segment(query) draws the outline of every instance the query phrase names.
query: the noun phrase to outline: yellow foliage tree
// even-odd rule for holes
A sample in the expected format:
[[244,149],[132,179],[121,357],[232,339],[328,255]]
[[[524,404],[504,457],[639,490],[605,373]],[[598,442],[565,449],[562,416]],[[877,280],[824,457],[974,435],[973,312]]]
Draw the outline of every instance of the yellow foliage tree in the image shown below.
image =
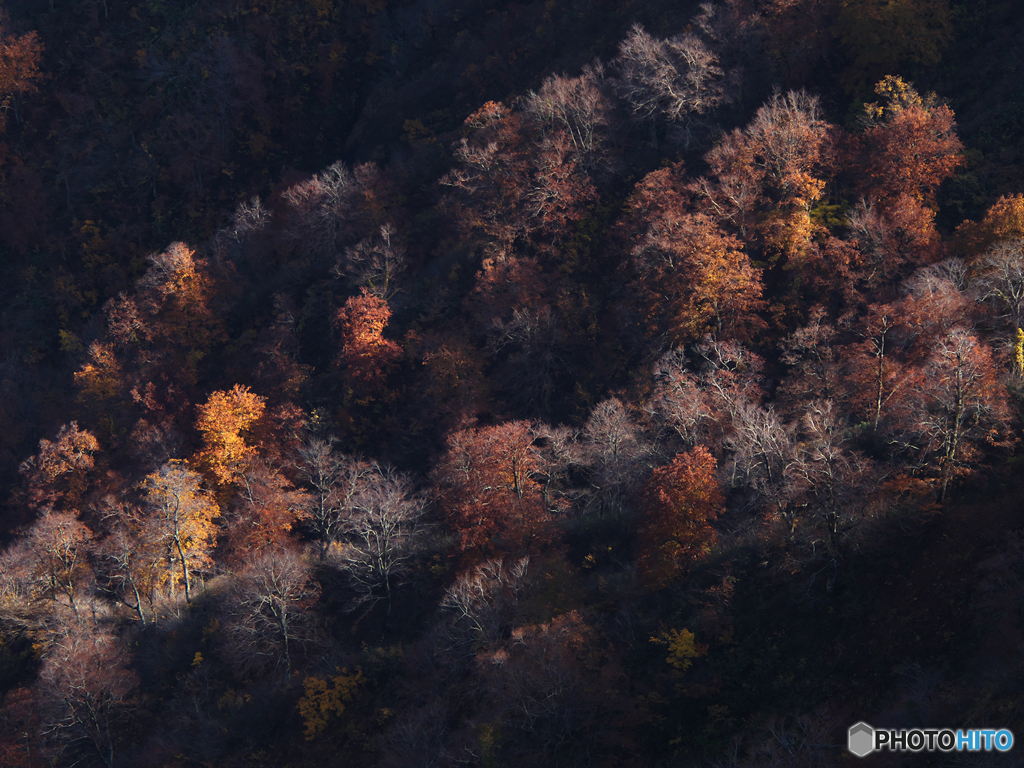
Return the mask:
[[1013,374],[1019,377],[1024,375],[1024,330],[1018,327],[1015,332],[1013,344]]
[[209,471],[220,486],[233,484],[248,468],[257,451],[251,441],[250,427],[264,414],[266,400],[242,385],[236,385],[229,391],[219,391],[212,393],[206,403],[199,407],[199,417],[196,425],[203,437],[204,447],[198,457],[198,463]]
[[94,342],[89,347],[89,360],[80,371],[74,372],[74,380],[79,389],[78,402],[96,402],[97,403],[115,398],[118,394],[123,380],[123,371],[110,345]]
[[341,716],[345,709],[345,704],[351,701],[357,688],[363,683],[365,679],[361,669],[357,668],[354,673],[348,674],[348,668],[336,669],[340,674],[328,679],[311,676],[305,678],[304,683],[305,693],[297,704],[305,725],[305,738],[310,741],[325,729],[332,714]]
[[191,601],[191,582],[195,569],[211,563],[210,553],[215,543],[217,530],[213,521],[221,512],[211,492],[202,488],[202,477],[196,473],[172,462],[147,476],[142,485],[150,515],[146,522],[146,538],[158,548],[167,567],[165,582],[173,592],[176,583],[183,584],[187,603]]
[[972,257],[985,253],[989,248],[999,242],[1024,238],[1024,195],[1018,194],[1009,197],[1003,196],[989,209],[981,222],[966,221],[957,228],[951,250],[957,255]]
[[650,642],[666,646],[669,652],[666,660],[676,673],[683,673],[691,667],[694,659],[705,655],[707,647],[696,642],[693,633],[686,629],[680,630],[670,629],[650,638]]

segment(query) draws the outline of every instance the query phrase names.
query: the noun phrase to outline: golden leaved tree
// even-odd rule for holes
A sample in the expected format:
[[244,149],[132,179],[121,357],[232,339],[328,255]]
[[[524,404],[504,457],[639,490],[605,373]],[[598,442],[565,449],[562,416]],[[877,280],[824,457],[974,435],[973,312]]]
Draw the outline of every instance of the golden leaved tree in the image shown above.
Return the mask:
[[175,462],[170,462],[146,477],[142,485],[148,512],[148,535],[160,549],[167,567],[165,581],[172,594],[176,584],[183,584],[187,603],[191,601],[191,582],[196,569],[211,563],[210,553],[214,547],[217,531],[213,520],[220,515],[220,510],[212,494],[203,488],[201,476]]
[[264,414],[266,399],[253,393],[245,385],[235,385],[231,390],[212,392],[206,403],[199,406],[199,414],[196,425],[202,435],[204,446],[198,456],[198,465],[207,469],[220,487],[234,484],[242,474],[249,469],[256,454],[250,427]]

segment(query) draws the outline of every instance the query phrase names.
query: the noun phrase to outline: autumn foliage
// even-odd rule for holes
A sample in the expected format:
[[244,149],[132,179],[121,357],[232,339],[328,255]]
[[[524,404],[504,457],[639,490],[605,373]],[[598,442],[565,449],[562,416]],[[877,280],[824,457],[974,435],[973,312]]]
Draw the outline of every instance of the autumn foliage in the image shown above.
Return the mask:
[[28,502],[35,506],[65,505],[73,507],[78,503],[87,486],[89,472],[94,466],[94,455],[100,448],[98,441],[89,431],[80,429],[75,421],[60,428],[56,443],[43,438],[39,444],[39,453],[22,463],[20,470],[25,477]]
[[457,431],[449,436],[445,454],[435,471],[440,502],[452,527],[459,535],[459,548],[465,553],[520,553],[551,542],[555,535],[553,511],[543,492],[542,479],[545,469],[537,444],[536,426],[522,420],[497,426]]
[[37,87],[35,82],[40,76],[39,65],[44,46],[35,31],[20,35],[13,35],[4,29],[4,19],[0,19],[0,132],[4,131],[8,118],[8,114],[14,106],[14,101],[27,91],[33,90]]
[[186,600],[191,599],[193,581],[198,570],[210,565],[216,534],[214,519],[220,515],[220,510],[212,494],[203,488],[202,479],[198,474],[180,466],[169,464],[146,477],[142,485],[148,512],[145,536],[152,545],[154,557],[150,565],[159,572],[157,583],[167,588],[173,596],[177,586],[183,587]]
[[638,564],[645,581],[652,587],[662,587],[688,571],[693,562],[703,557],[715,540],[716,534],[711,525],[722,511],[725,499],[716,477],[717,461],[704,446],[700,446],[675,456],[669,464],[654,471],[642,491],[638,547]]
[[[0,532],[0,763],[24,766],[324,765],[390,768],[523,765],[579,767],[833,765],[850,707],[926,714],[939,701],[950,720],[992,722],[1021,708],[1005,684],[1019,671],[1022,561],[1014,483],[1024,376],[1024,222],[1016,84],[985,46],[1011,57],[1015,4],[917,0],[733,0],[698,4],[543,1],[500,5],[457,0],[210,0],[204,3],[10,0],[0,11],[0,482],[8,491]],[[907,72],[942,95],[915,90]]]
[[199,464],[206,468],[220,485],[236,482],[239,476],[248,470],[256,453],[251,430],[253,425],[264,413],[265,399],[253,393],[245,385],[236,385],[231,390],[212,393],[205,404],[200,405],[196,426],[203,438],[204,447],[198,457]]
[[341,350],[337,361],[342,367],[345,380],[357,395],[364,396],[380,389],[389,370],[398,362],[400,351],[396,343],[383,337],[383,333],[391,317],[391,310],[387,303],[364,287],[359,295],[349,298],[342,309],[338,311],[335,322],[341,339]]
[[889,76],[882,80],[875,89],[884,101],[866,106],[866,115],[869,125],[863,136],[864,152],[864,178],[869,182],[868,192],[886,203],[902,194],[908,194],[926,204],[932,204],[939,184],[950,176],[962,162],[963,145],[957,136],[954,115],[946,105],[936,103],[934,97],[923,97],[898,77]]
[[644,308],[652,334],[664,335],[668,346],[672,347],[699,339],[706,333],[722,331],[732,334],[742,334],[744,328],[749,326],[756,310],[760,307],[761,287],[759,272],[752,267],[738,240],[722,232],[712,220],[701,214],[685,214],[681,216],[668,216],[652,223],[641,243],[633,250],[633,262],[642,279]]

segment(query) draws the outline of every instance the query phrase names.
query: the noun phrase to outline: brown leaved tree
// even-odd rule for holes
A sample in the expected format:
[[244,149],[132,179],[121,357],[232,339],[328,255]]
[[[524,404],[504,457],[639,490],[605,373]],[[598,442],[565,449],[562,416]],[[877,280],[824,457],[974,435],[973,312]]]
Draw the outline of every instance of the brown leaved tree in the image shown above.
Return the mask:
[[717,461],[704,446],[678,454],[668,465],[655,469],[642,492],[638,548],[638,564],[644,579],[653,589],[665,586],[678,576],[686,573],[693,562],[704,556],[716,538],[712,523],[724,509],[724,499],[716,475]]

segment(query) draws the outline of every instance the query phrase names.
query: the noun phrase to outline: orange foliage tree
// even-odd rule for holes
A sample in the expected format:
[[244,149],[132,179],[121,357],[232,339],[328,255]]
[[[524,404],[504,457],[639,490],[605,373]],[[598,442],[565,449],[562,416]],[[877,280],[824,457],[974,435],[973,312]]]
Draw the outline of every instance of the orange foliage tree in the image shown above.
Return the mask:
[[690,563],[704,555],[716,538],[711,523],[723,511],[724,499],[716,475],[717,461],[703,445],[676,455],[669,464],[654,471],[642,492],[638,563],[645,581],[654,588],[666,586],[676,576],[687,571]]
[[669,347],[700,339],[707,332],[724,331],[734,333],[754,319],[754,314],[761,305],[761,283],[759,271],[753,268],[739,240],[721,231],[714,221],[701,213],[677,215],[667,215],[651,223],[645,236],[633,252],[633,264],[641,276],[643,289],[640,297],[650,331],[666,336]]
[[833,172],[836,129],[824,120],[819,99],[802,91],[791,91],[785,94],[777,94],[759,110],[749,125],[726,136],[706,157],[714,180],[697,182],[697,189],[707,201],[709,210],[720,222],[727,223],[746,240],[756,233],[761,236],[768,257],[795,256],[803,253],[817,228],[809,212],[822,197]]
[[73,421],[61,427],[55,443],[45,439],[39,441],[39,453],[23,462],[19,468],[26,481],[27,501],[34,506],[76,506],[86,489],[88,472],[94,467],[93,454],[100,450],[99,443],[89,431],[79,429],[77,423]]
[[337,315],[336,322],[341,338],[342,346],[338,361],[344,368],[345,381],[357,397],[370,394],[380,389],[387,374],[398,361],[400,350],[396,343],[383,337],[383,333],[393,313],[387,303],[364,287],[359,295],[350,297]]
[[182,242],[175,242],[162,253],[149,256],[150,267],[138,282],[137,300],[121,299],[108,307],[108,321],[112,338],[120,345],[153,343],[153,352],[146,358],[160,360],[174,367],[175,375],[194,383],[197,376],[197,366],[210,352],[214,344],[225,337],[223,325],[211,306],[217,290],[205,260],[196,258],[195,251]]
[[950,249],[956,254],[970,257],[981,254],[1000,241],[1009,240],[1018,240],[1024,238],[1024,195],[1018,194],[1011,196],[1001,196],[987,212],[981,222],[966,221],[958,227]]
[[219,391],[212,393],[205,404],[199,406],[199,415],[196,425],[203,437],[204,447],[199,456],[199,464],[207,468],[220,486],[233,483],[247,470],[257,451],[251,442],[251,427],[264,413],[266,401],[243,385],[236,385],[229,391]]
[[12,107],[17,107],[17,99],[22,93],[35,89],[34,81],[39,77],[38,67],[43,49],[43,45],[35,31],[19,36],[7,35],[1,26],[4,19],[0,19],[0,131],[4,130],[7,120],[7,114]]

